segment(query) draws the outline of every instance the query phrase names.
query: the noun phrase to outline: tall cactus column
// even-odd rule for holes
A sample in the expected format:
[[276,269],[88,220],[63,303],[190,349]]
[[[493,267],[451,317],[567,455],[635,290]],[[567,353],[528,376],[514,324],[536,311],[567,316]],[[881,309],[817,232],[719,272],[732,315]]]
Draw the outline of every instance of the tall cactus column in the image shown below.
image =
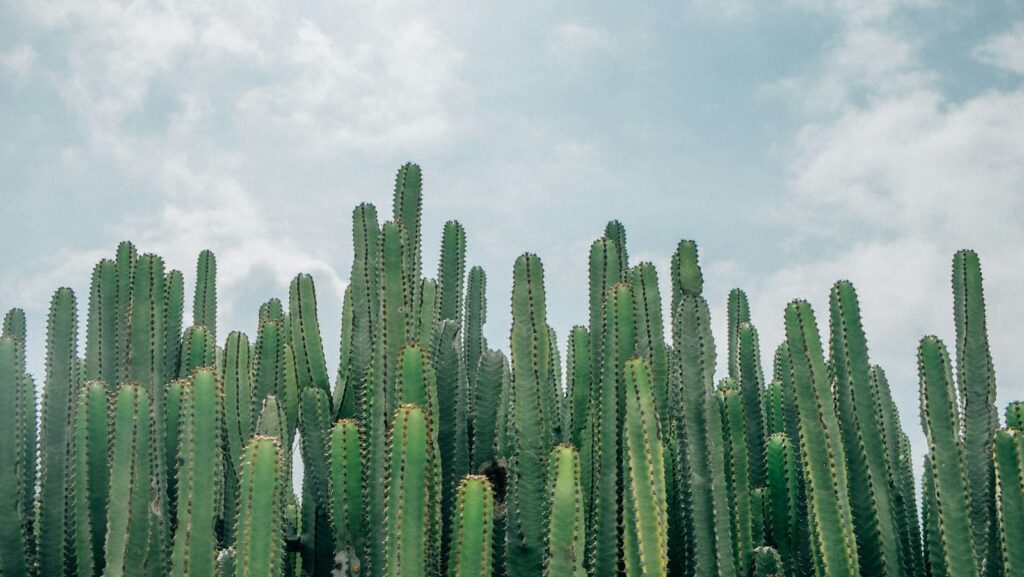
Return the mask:
[[[21,342],[10,336],[3,336],[0,340],[0,435],[6,441],[0,444],[0,462],[5,464],[0,470],[0,509],[19,518],[24,516],[20,493],[22,480],[18,475],[20,468],[26,465],[19,460],[18,450],[20,437],[24,434],[24,423],[17,418],[18,407],[17,398],[21,381],[24,377],[24,370],[20,363],[21,355]],[[7,575],[28,575],[28,543],[23,524],[16,522],[0,523],[0,573]]]

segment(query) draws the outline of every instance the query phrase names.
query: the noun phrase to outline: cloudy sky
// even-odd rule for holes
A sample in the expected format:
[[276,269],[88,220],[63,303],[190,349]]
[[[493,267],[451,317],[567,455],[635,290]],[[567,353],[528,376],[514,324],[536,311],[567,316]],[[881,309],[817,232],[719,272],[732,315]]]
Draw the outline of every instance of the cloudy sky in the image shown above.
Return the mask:
[[782,309],[794,297],[809,298],[821,315],[832,282],[849,277],[859,288],[872,355],[890,374],[906,427],[920,450],[923,441],[917,415],[916,342],[926,332],[952,339],[951,255],[960,247],[976,248],[982,257],[1001,404],[1024,395],[1024,303],[1024,7],[1015,1],[841,0],[622,2],[331,2],[248,0],[0,0],[0,308],[23,306],[29,313],[32,368],[41,373],[44,312],[53,288],[67,284],[85,296],[91,266],[125,238],[162,255],[191,282],[197,252],[211,247],[220,257],[220,325],[254,333],[258,303],[286,293],[288,279],[301,270],[315,274],[328,357],[335,366],[340,300],[351,263],[351,209],[368,200],[388,215],[394,170],[408,159],[424,166],[426,271],[434,268],[442,223],[455,217],[468,227],[469,261],[489,270],[489,341],[506,348],[512,260],[525,250],[539,253],[546,264],[549,313],[560,338],[586,317],[586,252],[609,218],[626,224],[632,260],[652,260],[664,271],[677,239],[698,240],[721,346],[726,294],[734,285],[747,289],[766,357],[782,338]]

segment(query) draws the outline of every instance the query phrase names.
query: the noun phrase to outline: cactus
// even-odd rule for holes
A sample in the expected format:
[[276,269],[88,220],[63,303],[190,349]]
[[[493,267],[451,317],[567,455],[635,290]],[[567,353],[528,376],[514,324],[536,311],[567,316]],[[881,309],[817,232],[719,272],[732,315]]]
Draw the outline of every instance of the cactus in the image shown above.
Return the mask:
[[947,571],[937,514],[938,506],[936,498],[932,463],[930,455],[926,454],[924,458],[922,478],[922,523],[923,529],[925,574],[934,577],[947,577]]
[[17,482],[6,486],[16,488],[18,507],[6,509],[17,513],[28,557],[31,559],[35,543],[35,497],[37,477],[37,440],[36,388],[32,377],[25,370],[26,323],[24,310],[15,308],[9,311],[5,316],[0,338],[13,340],[14,363],[13,376],[7,372],[5,386],[12,387],[9,398],[12,402],[3,404],[3,410],[8,411],[3,418],[14,426],[15,435],[7,437],[15,446],[13,458],[4,462],[15,463]]
[[[432,356],[436,363],[436,385],[427,402],[402,396],[404,401],[418,404],[431,405],[437,409],[433,422],[438,440],[441,471],[441,519],[450,519],[456,490],[461,478],[470,472],[469,437],[467,429],[469,422],[468,413],[471,401],[459,337],[460,328],[456,321],[446,319],[441,322],[437,335]],[[449,548],[451,526],[446,524],[441,536],[442,566],[447,566],[447,552]],[[401,352],[403,372],[408,368],[408,358],[414,349],[407,347]],[[424,358],[419,364],[429,364]]]
[[[21,440],[25,433],[25,422],[20,410],[21,406],[18,401],[24,377],[23,354],[21,350],[22,342],[13,336],[4,335],[0,340],[0,436],[11,441],[0,443],[0,462],[6,463],[0,470],[0,508],[20,520],[26,517],[24,509],[21,469],[28,465],[20,454]],[[27,526],[20,522],[9,522],[0,525],[0,573],[7,575],[28,575],[29,568]]]
[[335,572],[345,576],[356,576],[362,574],[362,564],[366,536],[364,532],[362,497],[362,466],[360,450],[360,433],[358,423],[350,419],[343,419],[335,423],[330,432],[329,449],[328,454],[331,497],[331,519],[334,530],[334,538]]
[[492,486],[486,477],[475,475],[468,475],[460,481],[456,497],[457,506],[453,509],[452,528],[453,537],[449,558],[450,562],[447,574],[451,577],[491,577],[493,568],[492,547],[494,524],[494,500]]
[[197,273],[193,304],[193,325],[206,326],[216,343],[217,298],[216,285],[217,264],[214,254],[208,250],[204,250],[199,253],[197,264]]
[[444,226],[442,238],[441,253],[438,272],[439,318],[453,320],[461,327],[463,319],[463,309],[465,270],[465,259],[466,245],[465,230],[461,224],[456,221],[448,221]]
[[316,295],[312,276],[301,274],[292,279],[289,292],[289,312],[291,339],[295,354],[299,387],[316,386],[330,395],[331,391],[317,317]]
[[343,294],[339,351],[339,364],[332,399],[332,403],[339,417],[352,418],[359,414],[358,402],[359,388],[360,384],[354,376],[349,384],[349,375],[351,362],[353,329],[353,307],[352,284],[347,285]]
[[182,339],[181,356],[178,374],[180,378],[187,378],[198,368],[216,366],[216,344],[206,326],[194,326],[185,329]]
[[656,408],[659,416],[669,414],[668,377],[668,357],[665,342],[661,298],[656,270],[653,264],[644,261],[629,270],[629,280],[635,297],[636,341],[636,353],[647,358],[651,368],[651,376]]
[[578,325],[571,329],[567,348],[566,363],[566,371],[569,402],[569,430],[571,443],[577,447],[582,447],[586,436],[590,398],[592,393],[592,378],[590,356],[591,348],[589,332],[586,327]]
[[626,232],[623,224],[615,219],[607,223],[604,236],[614,242],[616,249],[616,255],[618,259],[618,270],[624,274],[629,267],[628,260],[628,255],[626,243]]
[[161,382],[166,383],[178,377],[179,363],[181,355],[184,290],[184,280],[181,272],[177,270],[172,270],[165,275],[164,288],[163,318],[164,336],[163,368]]
[[737,287],[729,291],[727,307],[727,317],[728,365],[729,377],[738,382],[740,381],[740,354],[739,350],[740,328],[743,323],[749,323],[751,319],[749,308],[748,298],[745,292]]
[[428,412],[416,405],[402,404],[395,413],[389,448],[385,527],[385,562],[383,575],[387,577],[425,577],[436,573],[435,545],[432,541],[431,530],[433,523],[431,517],[436,496],[428,480],[434,470],[431,444],[430,418]]
[[467,370],[467,380],[471,395],[475,395],[477,383],[477,375],[480,365],[480,358],[487,352],[487,344],[483,334],[483,327],[486,322],[487,305],[486,296],[486,273],[481,267],[475,266],[469,269],[466,294],[465,321],[463,331],[463,356]]
[[235,547],[235,577],[275,577],[280,574],[284,546],[283,535],[285,476],[282,449],[277,439],[271,437],[255,436],[247,444],[240,465],[241,472],[238,514],[235,532],[237,539]]
[[105,381],[88,381],[83,385],[77,400],[74,424],[74,460],[72,465],[74,502],[73,523],[76,569],[77,575],[84,577],[99,575],[105,561],[103,543],[106,526],[106,511],[109,487],[109,437],[107,397],[107,390]]
[[850,494],[850,503],[863,574],[905,577],[892,495],[889,490],[888,455],[883,423],[881,400],[871,381],[867,344],[861,322],[859,305],[854,287],[849,281],[839,281],[832,288],[830,302],[831,359],[835,378],[835,391],[850,485],[859,489]]
[[532,577],[543,572],[544,536],[543,522],[545,505],[544,484],[548,453],[555,439],[556,418],[551,401],[555,395],[555,384],[550,382],[547,358],[549,351],[542,264],[536,255],[524,254],[516,260],[513,278],[511,349],[513,386],[509,417],[510,433],[515,439],[509,466],[512,472],[509,490],[506,561],[509,577]]
[[302,559],[305,570],[314,577],[329,577],[334,565],[334,533],[330,520],[331,502],[330,473],[327,461],[329,445],[329,430],[331,421],[330,400],[327,392],[312,384],[302,389],[299,427],[304,468],[302,511]]
[[224,423],[224,402],[222,385],[213,369],[204,368],[196,371],[190,383],[182,388],[179,457],[181,462],[177,480],[177,527],[173,540],[170,576],[176,577],[213,575],[216,571],[217,557],[215,526],[224,492],[224,476],[222,454]]
[[747,322],[742,322],[737,329],[737,374],[736,381],[741,394],[745,418],[745,431],[750,467],[750,483],[755,486],[765,484],[765,427],[764,404],[765,390],[758,333],[754,326]]
[[784,574],[783,563],[778,552],[770,547],[759,547],[753,550],[753,577],[782,577]]
[[85,370],[84,377],[90,380],[101,380],[108,383],[112,390],[117,379],[116,333],[117,329],[116,306],[116,267],[113,260],[103,259],[95,265],[92,274],[86,332]]
[[1022,462],[1024,462],[1024,450],[1020,431],[1013,429],[1004,429],[996,432],[994,439],[994,450],[998,520],[1001,542],[1002,566],[1005,577],[1019,577],[1024,575],[1024,550],[1019,546],[1024,538],[1024,475],[1022,475]]
[[472,456],[471,471],[479,472],[485,465],[493,461],[495,457],[496,434],[500,428],[504,429],[498,419],[503,377],[507,371],[507,360],[500,351],[487,351],[480,357],[476,385],[472,402],[473,408],[471,416],[472,428],[471,432],[472,438],[471,452]]
[[62,575],[68,556],[66,526],[68,485],[66,476],[72,437],[71,423],[74,409],[75,392],[78,386],[78,365],[76,357],[77,309],[74,293],[68,288],[57,289],[51,301],[47,330],[46,376],[42,404],[40,439],[40,483],[38,495],[38,512],[37,537],[40,575]]
[[[589,320],[591,352],[591,374],[595,380],[595,386],[603,363],[602,347],[604,346],[604,308],[606,296],[609,287],[619,282],[623,275],[615,242],[605,237],[597,240],[591,245],[589,259]],[[588,482],[584,480],[584,487]]]
[[585,521],[583,511],[583,496],[580,473],[580,455],[573,445],[562,444],[554,448],[550,454],[547,482],[549,509],[546,533],[546,552],[544,570],[544,577],[585,577],[584,558],[586,543]]
[[361,403],[363,399],[366,375],[373,357],[374,340],[378,329],[379,302],[378,287],[379,228],[376,209],[372,204],[362,203],[353,210],[352,221],[354,254],[348,291],[351,295],[352,305],[352,318],[351,351],[348,357],[348,362],[339,365],[339,372],[347,369],[346,386],[356,392],[355,399],[358,413],[362,413]]
[[138,257],[137,249],[131,242],[125,241],[118,245],[115,258],[116,280],[116,305],[115,309],[116,317],[116,351],[117,383],[129,379],[129,320],[133,291],[134,278]]
[[[421,223],[422,209],[422,174],[419,165],[408,163],[400,168],[396,176],[393,204],[393,220],[403,228],[404,245],[408,248],[404,251],[402,268],[405,286],[410,288],[412,294],[415,284],[422,275]],[[410,294],[410,302],[415,302],[414,295]],[[411,315],[415,317],[416,311],[410,310]]]
[[961,441],[959,413],[955,396],[950,361],[944,345],[937,337],[929,336],[921,340],[918,350],[921,402],[921,420],[929,445],[932,465],[930,473],[934,499],[929,505],[929,517],[937,530],[938,548],[928,552],[942,556],[929,558],[932,565],[940,564],[946,568],[950,577],[973,577],[978,575],[976,552],[971,536],[970,497],[967,491],[967,474],[964,464],[964,445]]
[[251,375],[251,401],[253,407],[262,407],[267,396],[278,395],[283,391],[284,383],[285,346],[284,327],[280,321],[272,319],[266,319],[260,322],[256,340],[252,348],[250,365]]
[[439,323],[439,304],[438,283],[431,279],[424,279],[419,280],[416,307],[418,313],[417,318],[412,320],[412,340],[425,347],[429,348],[433,346]]
[[737,570],[740,575],[746,575],[750,566],[750,559],[753,546],[750,489],[751,471],[746,432],[747,420],[745,416],[744,399],[734,380],[726,378],[718,387],[718,398],[721,408],[725,436],[726,478],[728,483],[734,553]]
[[625,418],[623,434],[623,482],[624,556],[627,576],[650,577],[667,575],[668,552],[666,486],[664,465],[665,459],[651,370],[646,359],[634,358],[626,361],[623,371],[625,378]]
[[787,565],[786,575],[793,575],[792,561],[800,538],[799,530],[800,518],[798,511],[798,476],[793,445],[785,433],[774,433],[768,438],[767,445],[768,518],[767,524],[771,542]]
[[785,320],[788,348],[790,352],[792,376],[799,418],[801,459],[806,481],[809,520],[813,539],[812,552],[825,573],[831,577],[852,577],[859,574],[859,564],[849,500],[846,467],[843,455],[838,421],[832,400],[818,331],[810,305],[804,301],[793,301],[786,307]]

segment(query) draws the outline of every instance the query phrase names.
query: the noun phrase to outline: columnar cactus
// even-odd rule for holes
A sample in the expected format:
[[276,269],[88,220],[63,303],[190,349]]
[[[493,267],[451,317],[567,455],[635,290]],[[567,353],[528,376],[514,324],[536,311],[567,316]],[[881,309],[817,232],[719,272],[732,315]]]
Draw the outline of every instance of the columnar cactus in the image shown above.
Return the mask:
[[492,486],[487,478],[479,475],[469,475],[461,479],[456,496],[457,506],[453,509],[451,550],[449,556],[449,567],[447,573],[450,577],[491,577],[493,569],[492,547],[494,524],[494,500]]
[[651,374],[656,406],[659,415],[669,415],[668,378],[668,356],[665,342],[661,298],[656,270],[652,263],[643,262],[628,270],[629,281],[634,294],[636,334],[636,353],[647,358],[651,368]]
[[566,360],[566,375],[569,400],[569,430],[571,443],[577,447],[582,447],[587,435],[586,428],[588,424],[590,398],[592,394],[592,369],[590,357],[591,349],[589,330],[585,327],[578,324],[571,329],[568,342]]
[[438,273],[437,277],[439,298],[439,319],[444,320],[454,320],[460,327],[463,319],[463,306],[464,294],[466,241],[465,230],[461,224],[456,221],[448,221],[444,226]]
[[1006,577],[1021,577],[1024,573],[1024,550],[1020,547],[1024,534],[1024,472],[1021,467],[1024,462],[1024,446],[1022,446],[1022,433],[1015,429],[1004,429],[996,432],[994,440],[994,450],[999,534],[1001,538],[1002,568]]
[[737,352],[738,374],[736,380],[744,408],[745,422],[745,434],[747,441],[747,452],[750,462],[750,483],[754,486],[763,485],[765,481],[765,427],[764,404],[765,390],[758,333],[754,326],[748,322],[742,322],[737,329]]
[[19,475],[21,468],[27,465],[19,453],[21,437],[25,435],[23,419],[19,419],[19,407],[18,399],[24,375],[23,359],[21,349],[22,343],[14,337],[5,335],[0,340],[0,435],[9,441],[0,443],[0,462],[5,463],[0,469],[0,509],[14,515],[16,522],[0,523],[0,573],[7,575],[29,575],[27,527],[19,521],[27,515],[23,510],[22,496],[24,479]]
[[770,540],[787,565],[787,575],[793,575],[792,561],[801,536],[799,532],[801,520],[798,510],[798,473],[793,445],[785,433],[774,433],[768,439],[767,444],[768,518],[767,523]]
[[572,445],[562,444],[553,449],[550,456],[547,482],[549,509],[546,533],[546,547],[544,577],[585,577],[586,573],[583,562],[586,544],[585,522],[583,510],[583,493],[580,481],[580,454]]
[[358,423],[351,419],[343,419],[335,423],[330,432],[330,442],[328,455],[330,476],[331,504],[331,519],[334,529],[334,551],[336,571],[345,577],[354,577],[362,574],[366,534],[364,528],[362,497],[362,463],[360,449],[361,438]]
[[739,343],[739,336],[740,326],[744,323],[749,323],[751,319],[750,314],[748,298],[743,289],[735,288],[730,291],[728,296],[727,311],[728,370],[730,377],[738,382],[740,378]]
[[734,551],[737,570],[740,575],[747,575],[753,544],[752,514],[750,499],[750,481],[751,475],[746,433],[747,422],[741,393],[734,380],[726,378],[719,386],[718,397],[721,407],[724,432],[724,446],[726,457],[726,476],[729,490],[730,512]]
[[495,458],[496,433],[505,429],[504,424],[498,421],[499,408],[503,380],[508,371],[508,364],[504,354],[499,351],[486,351],[479,359],[472,414],[472,471],[478,472]]
[[107,389],[105,381],[87,381],[80,391],[76,406],[73,443],[75,452],[73,465],[74,519],[73,524],[76,568],[77,574],[84,577],[99,575],[105,562],[104,541],[109,485],[109,424]]
[[241,472],[238,514],[235,532],[237,539],[235,547],[234,577],[277,577],[280,573],[284,546],[283,531],[285,479],[282,449],[277,439],[271,437],[255,436],[247,443],[240,465]]
[[475,393],[481,356],[487,351],[487,342],[483,335],[483,327],[486,322],[487,303],[486,296],[486,274],[483,268],[475,266],[469,269],[466,293],[465,319],[463,333],[463,356],[467,371],[467,378],[471,394]]
[[217,294],[216,283],[217,271],[216,258],[210,250],[202,250],[198,256],[196,281],[193,304],[193,325],[199,325],[207,327],[216,342],[217,303]]
[[293,279],[289,293],[289,312],[291,339],[295,352],[297,373],[300,387],[315,386],[323,390],[330,396],[331,392],[317,317],[316,295],[313,280],[310,275],[300,274]]
[[432,555],[435,551],[431,538],[432,521],[430,515],[436,506],[432,501],[436,496],[429,481],[433,470],[431,451],[430,417],[424,409],[416,405],[403,404],[395,412],[389,447],[388,472],[385,525],[385,561],[383,574],[387,577],[425,577],[438,571]]
[[300,425],[301,450],[304,464],[302,514],[303,568],[314,577],[330,577],[334,563],[334,530],[330,522],[331,502],[330,475],[327,459],[329,444],[328,434],[331,423],[330,398],[324,389],[311,384],[303,389],[301,394]]

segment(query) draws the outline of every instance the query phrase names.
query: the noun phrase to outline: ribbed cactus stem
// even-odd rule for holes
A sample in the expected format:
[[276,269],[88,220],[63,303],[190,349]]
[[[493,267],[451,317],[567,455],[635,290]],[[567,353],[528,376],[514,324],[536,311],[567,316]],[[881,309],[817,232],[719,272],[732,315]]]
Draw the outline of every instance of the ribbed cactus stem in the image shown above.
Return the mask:
[[359,412],[358,404],[359,388],[361,384],[354,376],[350,385],[349,381],[352,349],[354,307],[351,283],[345,287],[342,299],[341,328],[339,350],[339,364],[333,394],[333,404],[341,417],[348,418],[354,418]]
[[38,514],[37,537],[40,575],[62,575],[66,558],[71,552],[66,551],[67,476],[72,420],[78,382],[77,339],[77,308],[74,293],[68,288],[57,289],[51,301],[47,329],[46,375],[42,404],[40,440],[40,484],[38,496]]
[[646,358],[634,358],[627,361],[623,370],[625,389],[625,417],[623,433],[623,516],[624,530],[623,543],[626,574],[637,577],[664,577],[667,573],[668,553],[667,512],[664,448],[656,406],[654,385],[649,364]]
[[881,399],[872,384],[866,337],[861,322],[859,305],[854,287],[849,281],[839,281],[832,288],[830,302],[831,361],[835,380],[836,405],[840,421],[849,485],[858,488],[849,495],[863,575],[887,575],[891,577],[905,577],[905,568],[902,558],[892,495],[889,489],[888,456],[883,420]]
[[221,371],[224,383],[224,421],[229,462],[233,468],[240,462],[242,451],[252,433],[253,423],[253,412],[252,385],[250,379],[250,347],[248,338],[245,334],[236,331],[229,334],[224,348],[224,365]]
[[491,577],[493,570],[492,548],[494,525],[494,498],[491,483],[485,476],[469,475],[461,479],[456,496],[456,505],[453,511],[451,551],[449,555],[449,566],[447,574],[451,577]]
[[466,293],[466,300],[465,319],[463,333],[463,356],[467,370],[467,380],[469,384],[471,394],[475,394],[478,373],[481,357],[487,350],[486,340],[483,335],[483,327],[486,322],[487,305],[486,300],[486,274],[483,268],[476,266],[469,269]]
[[181,358],[179,368],[179,378],[186,378],[192,375],[197,368],[216,366],[216,345],[212,335],[205,326],[191,326],[185,330],[182,339]]
[[749,323],[751,319],[747,294],[737,287],[728,292],[727,315],[728,366],[729,376],[738,382],[740,381],[740,365],[739,338],[740,326],[744,323]]
[[782,560],[778,552],[774,549],[770,547],[759,547],[753,550],[753,577],[783,577],[785,574]]
[[[606,296],[609,287],[619,282],[623,274],[621,269],[615,242],[605,237],[597,240],[591,245],[589,256],[589,316],[591,373],[597,384],[603,362],[602,349],[604,342],[604,308]],[[584,487],[588,482],[584,480]]]
[[261,408],[266,398],[271,395],[278,395],[283,387],[284,371],[284,327],[280,321],[269,319],[261,321],[258,330],[257,337],[251,352],[251,372],[252,402],[254,407]]
[[305,570],[315,577],[330,577],[334,562],[335,536],[330,520],[331,504],[330,473],[327,458],[329,447],[329,431],[331,424],[330,400],[327,392],[318,387],[310,385],[302,389],[299,428],[304,469],[303,483],[302,520],[302,559]]
[[[460,340],[460,328],[456,321],[446,319],[441,322],[434,345],[433,358],[436,362],[436,387],[432,384],[433,391],[429,393],[430,397],[422,400],[403,395],[402,401],[429,406],[436,409],[434,425],[440,450],[441,480],[441,519],[451,518],[455,494],[460,479],[469,472],[469,440],[468,431],[470,399]],[[427,355],[416,347],[406,347],[402,350],[400,361],[405,382],[405,373],[410,369],[409,362],[413,355],[420,357],[413,365],[420,367],[430,364],[426,360]],[[451,525],[445,525],[441,543],[443,564],[446,560],[451,533]]]
[[669,415],[668,375],[668,356],[665,341],[661,297],[656,269],[652,263],[643,262],[628,271],[629,280],[635,297],[636,341],[636,354],[647,358],[651,368],[651,374],[656,406],[659,415]]
[[747,452],[750,464],[750,482],[754,487],[765,483],[765,424],[764,405],[765,389],[758,333],[755,327],[748,322],[742,322],[737,329],[738,376],[736,380],[744,408],[745,424],[745,433],[747,441]]
[[921,402],[921,422],[929,444],[932,464],[931,473],[936,509],[928,511],[936,520],[940,559],[931,558],[932,565],[939,563],[947,568],[950,577],[973,577],[978,575],[976,550],[971,539],[970,497],[967,491],[967,474],[964,465],[964,447],[961,443],[959,412],[954,391],[950,361],[944,344],[936,337],[930,336],[922,339],[918,350]]
[[502,381],[507,365],[506,357],[499,351],[487,351],[480,357],[473,403],[472,422],[472,458],[471,471],[478,472],[495,458],[496,435],[499,428],[504,429],[503,424],[498,422],[499,405],[501,397]]
[[379,305],[378,285],[379,229],[376,209],[372,204],[362,203],[355,208],[352,215],[353,245],[354,253],[350,279],[350,291],[352,302],[352,324],[351,351],[348,364],[338,369],[348,371],[347,383],[358,392],[357,396],[361,400],[366,382],[366,375],[372,359],[374,342],[378,325]]
[[422,346],[429,348],[433,346],[438,328],[439,318],[439,305],[438,282],[432,279],[420,279],[417,297],[419,301],[415,307],[418,312],[417,317],[414,321],[413,340]]
[[182,273],[177,270],[171,270],[165,275],[164,288],[163,315],[163,325],[164,331],[163,344],[164,348],[163,357],[162,384],[178,377],[179,364],[181,353],[184,298],[184,282]]
[[619,220],[613,220],[608,222],[605,228],[604,236],[614,242],[618,259],[618,268],[624,275],[629,267],[626,233],[624,225]]
[[195,289],[193,303],[193,325],[207,326],[216,343],[217,309],[217,291],[216,287],[217,267],[215,255],[209,250],[202,250],[198,257]]
[[196,371],[190,383],[182,389],[179,456],[180,460],[177,483],[177,527],[173,540],[170,576],[175,577],[214,575],[217,557],[215,527],[224,493],[223,443],[224,419],[222,386],[214,369],[204,368]]
[[360,434],[358,422],[350,419],[343,419],[335,423],[330,432],[330,441],[328,456],[329,464],[331,499],[331,518],[334,529],[335,543],[334,547],[335,565],[335,573],[346,577],[362,575],[365,541],[367,536],[364,531],[362,496],[362,466],[360,448]]
[[1005,417],[1006,427],[1024,431],[1024,401],[1013,401],[1008,404],[1005,413]]
[[86,329],[85,372],[84,377],[91,380],[102,380],[109,383],[112,389],[117,379],[116,333],[117,329],[116,304],[116,267],[113,260],[103,259],[95,265],[92,273],[87,324]]
[[284,471],[283,452],[276,438],[256,436],[246,445],[241,463],[239,506],[235,533],[237,537],[235,548],[235,577],[277,577],[280,573],[284,546],[283,533],[285,478]]
[[115,258],[116,278],[116,352],[117,382],[129,379],[129,320],[133,291],[134,277],[138,256],[136,248],[131,242],[123,241],[118,245]]
[[436,506],[432,501],[436,496],[431,490],[429,479],[432,474],[432,464],[429,417],[422,407],[403,403],[396,411],[390,440],[385,523],[385,563],[383,575],[387,577],[425,577],[435,573],[437,559],[431,556],[435,552],[430,535],[432,523],[431,515]]
[[808,512],[813,540],[812,551],[825,573],[831,577],[853,577],[859,574],[859,563],[849,502],[849,493],[839,427],[816,323],[809,304],[804,301],[793,301],[786,308],[785,321],[788,346],[792,361],[791,370],[799,417],[801,454],[807,486]]
[[1024,463],[1024,434],[1015,429],[1004,429],[996,432],[994,440],[994,453],[995,463],[998,531],[1001,538],[1002,567],[1005,577],[1024,577],[1024,549],[1020,546],[1024,539],[1024,472],[1021,467]]
[[291,340],[295,352],[297,373],[300,387],[315,386],[323,390],[330,396],[331,392],[317,316],[317,309],[315,289],[312,277],[306,274],[300,274],[293,279],[289,291],[289,312]]
[[726,473],[729,488],[730,506],[730,516],[736,565],[739,575],[746,575],[750,566],[750,558],[753,547],[750,493],[750,481],[751,475],[746,433],[746,422],[743,399],[735,381],[728,378],[723,380],[719,386],[718,395],[721,406],[723,427],[725,435]]
[[562,444],[556,447],[551,451],[547,481],[549,508],[546,536],[546,551],[544,577],[585,577],[584,558],[586,538],[581,481],[581,468],[579,452],[571,445]]
[[767,524],[772,543],[782,558],[787,564],[787,574],[792,574],[793,559],[799,537],[799,525],[801,521],[798,512],[798,474],[794,448],[786,433],[774,433],[767,439],[767,472],[768,506],[769,516]]
[[466,235],[464,227],[456,221],[448,221],[443,227],[441,251],[437,278],[439,298],[439,318],[443,320],[447,319],[454,320],[461,326],[463,319],[463,310],[465,269]]
[[403,273],[407,286],[414,290],[415,284],[422,275],[422,234],[421,230],[422,204],[422,173],[419,165],[408,163],[400,168],[396,176],[393,204],[393,220],[401,224],[404,230],[405,242],[408,249],[404,254]]
[[549,400],[555,397],[556,384],[549,381],[549,348],[542,263],[536,255],[526,254],[516,260],[513,277],[511,349],[513,383],[509,420],[513,448],[509,466],[511,470],[509,491],[506,558],[509,577],[535,577],[543,572],[545,495],[544,486],[549,450],[554,443],[557,413]]
[[105,561],[103,544],[106,527],[106,511],[109,487],[109,437],[107,397],[107,390],[105,381],[89,381],[84,384],[77,399],[74,427],[74,447],[75,453],[73,465],[74,519],[73,523],[76,567],[77,574],[84,577],[100,574]]
[[4,575],[28,575],[28,541],[25,532],[27,527],[19,521],[27,516],[23,509],[21,468],[27,466],[19,452],[21,438],[24,434],[24,420],[19,418],[19,406],[18,399],[24,374],[24,367],[22,362],[21,341],[12,336],[3,336],[0,340],[0,435],[5,441],[0,444],[0,462],[5,463],[0,469],[0,509],[14,516],[15,522],[0,523],[0,572]]
[[119,385],[113,407],[113,431],[111,455],[110,499],[107,514],[105,577],[116,577],[140,575],[141,569],[147,567],[151,531],[160,529],[153,522],[152,502],[154,498],[159,499],[153,492],[154,475],[152,453],[154,423],[152,419],[150,398],[145,388],[132,382]]
[[590,356],[591,351],[590,336],[587,327],[576,325],[570,331],[566,360],[566,373],[569,401],[569,416],[570,442],[577,447],[583,447],[587,433],[586,428],[588,424],[590,398],[592,394],[592,370]]

